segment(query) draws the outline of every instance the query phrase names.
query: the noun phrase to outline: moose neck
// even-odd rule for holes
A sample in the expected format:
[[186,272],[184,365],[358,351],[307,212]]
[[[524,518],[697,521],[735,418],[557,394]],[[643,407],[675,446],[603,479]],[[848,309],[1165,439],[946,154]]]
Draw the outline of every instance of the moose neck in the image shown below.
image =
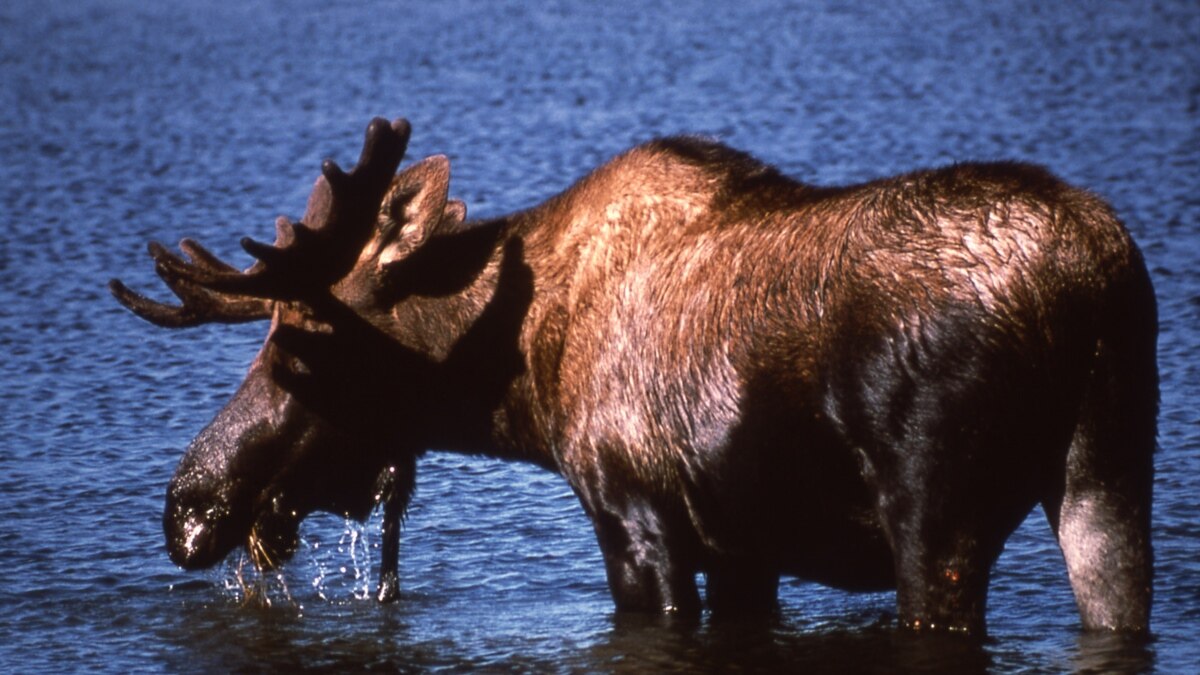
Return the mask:
[[502,222],[468,224],[459,232],[434,236],[406,259],[388,271],[383,294],[393,303],[390,330],[405,347],[420,352],[436,362],[443,362],[478,319],[496,291],[500,253],[497,249]]
[[393,306],[390,331],[404,349],[424,355],[430,364],[422,393],[421,426],[428,428],[423,441],[428,448],[483,454],[543,463],[547,461],[500,439],[505,399],[527,367],[520,341],[533,300],[533,275],[527,264],[521,237],[511,236],[508,218],[468,224],[456,233],[434,236],[389,277],[393,287],[407,291]]

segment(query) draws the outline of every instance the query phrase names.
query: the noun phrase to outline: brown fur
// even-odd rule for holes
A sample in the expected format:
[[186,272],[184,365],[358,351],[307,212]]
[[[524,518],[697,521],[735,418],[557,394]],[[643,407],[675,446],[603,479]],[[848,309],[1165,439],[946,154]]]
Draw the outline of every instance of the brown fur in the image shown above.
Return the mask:
[[[897,587],[901,621],[912,628],[982,631],[989,571],[1005,540],[1035,504],[1042,503],[1060,537],[1085,626],[1144,631],[1150,613],[1149,513],[1157,395],[1154,298],[1140,253],[1106,204],[1035,167],[1018,164],[967,164],[841,188],[807,187],[739,152],[702,138],[671,138],[647,143],[617,157],[543,205],[495,220],[464,224],[462,204],[447,201],[448,163],[436,157],[401,171],[355,264],[323,297],[304,299],[305,310],[329,331],[279,313],[266,349],[289,356],[268,378],[291,395],[310,421],[303,449],[287,455],[288,476],[324,471],[322,426],[375,440],[355,458],[364,476],[433,447],[526,460],[560,472],[577,492],[596,530],[618,609],[698,610],[695,573],[707,574],[707,601],[715,612],[763,611],[772,606],[781,572],[849,588]],[[272,483],[275,494],[308,495],[295,478]]]

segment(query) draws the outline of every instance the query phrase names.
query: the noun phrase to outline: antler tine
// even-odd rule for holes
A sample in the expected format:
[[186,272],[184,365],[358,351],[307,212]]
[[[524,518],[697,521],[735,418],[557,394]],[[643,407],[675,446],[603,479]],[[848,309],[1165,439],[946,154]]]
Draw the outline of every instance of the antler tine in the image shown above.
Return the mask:
[[315,182],[301,223],[293,223],[282,218],[277,223],[277,241],[273,246],[245,237],[240,245],[259,262],[245,273],[219,271],[209,265],[185,265],[175,271],[195,283],[215,291],[277,299],[299,299],[330,285],[350,270],[369,234],[380,205],[403,156],[411,133],[411,126],[405,119],[390,122],[376,117],[368,127],[359,160],[350,172],[345,172],[331,159],[322,163],[322,175]]
[[[189,327],[211,322],[234,323],[270,318],[271,310],[269,302],[260,298],[220,294],[194,284],[177,274],[175,270],[189,265],[154,241],[149,244],[149,252],[156,261],[156,272],[183,303],[177,306],[155,301],[131,290],[115,278],[108,283],[109,290],[120,303],[140,317],[159,326],[171,328]],[[180,247],[195,261],[194,266],[217,270],[232,269],[193,241],[185,240]]]
[[218,258],[194,240],[185,237],[179,244],[180,249],[192,260],[194,264],[208,269],[216,273],[237,273],[237,269]]
[[118,280],[113,278],[108,285],[109,290],[121,304],[143,319],[158,326],[169,328],[184,328],[213,322],[228,323],[238,323],[270,318],[269,308],[264,307],[265,301],[257,298],[243,298],[232,300],[195,286],[189,286],[187,292],[174,288],[183,301],[182,305],[178,306],[157,302],[131,290]]

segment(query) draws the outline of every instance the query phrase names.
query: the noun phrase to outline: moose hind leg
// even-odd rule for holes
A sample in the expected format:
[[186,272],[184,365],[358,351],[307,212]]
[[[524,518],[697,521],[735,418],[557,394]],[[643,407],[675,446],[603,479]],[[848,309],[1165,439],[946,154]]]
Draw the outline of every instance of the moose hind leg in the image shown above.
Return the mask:
[[1157,399],[1157,384],[1152,364],[1138,371],[1131,363],[1119,363],[1107,346],[1101,342],[1091,380],[1082,402],[1080,419],[1067,454],[1064,481],[1043,503],[1062,550],[1084,628],[1140,632],[1148,630],[1152,597],[1152,556],[1150,526]]
[[1152,576],[1148,526],[1138,523],[1142,516],[1124,498],[1110,490],[1070,490],[1061,503],[1058,517],[1057,536],[1067,564],[1068,573],[1084,629],[1103,629],[1138,632],[1148,629],[1152,593],[1151,586]]
[[900,623],[915,630],[937,630],[982,635],[986,632],[986,602],[992,566],[1002,551],[1004,543],[1037,502],[1037,488],[1026,478],[1031,466],[1021,459],[1025,439],[982,413],[998,406],[979,403],[960,388],[929,387],[912,395],[910,413],[873,451],[861,453],[863,472],[876,491],[878,512],[893,551]]
[[897,601],[900,623],[909,629],[958,632],[982,636],[985,631],[986,601],[991,569],[1000,552],[1004,536],[975,522],[958,517],[944,517],[943,508],[957,508],[927,501],[907,509],[894,509],[889,519],[896,567]]

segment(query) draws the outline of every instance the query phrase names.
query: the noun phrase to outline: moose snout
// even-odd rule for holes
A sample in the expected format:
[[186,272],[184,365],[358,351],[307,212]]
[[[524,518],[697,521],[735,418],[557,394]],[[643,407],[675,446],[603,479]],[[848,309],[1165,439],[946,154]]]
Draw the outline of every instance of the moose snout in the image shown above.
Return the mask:
[[168,551],[173,562],[182,568],[192,570],[206,568],[216,563],[215,529],[208,519],[193,510],[175,510],[169,509],[164,515],[164,526]]
[[167,488],[163,520],[167,548],[172,561],[184,569],[195,570],[214,566],[247,540],[253,519],[252,511],[255,500],[269,481],[272,451],[281,446],[276,441],[276,428],[268,422],[270,410],[265,408],[266,402],[273,400],[271,384],[260,369],[253,370],[231,400],[188,446]]
[[189,570],[205,569],[217,564],[244,540],[249,526],[239,526],[229,505],[217,495],[200,496],[173,483],[168,489],[163,519],[164,532],[169,555],[173,562],[182,568]]

